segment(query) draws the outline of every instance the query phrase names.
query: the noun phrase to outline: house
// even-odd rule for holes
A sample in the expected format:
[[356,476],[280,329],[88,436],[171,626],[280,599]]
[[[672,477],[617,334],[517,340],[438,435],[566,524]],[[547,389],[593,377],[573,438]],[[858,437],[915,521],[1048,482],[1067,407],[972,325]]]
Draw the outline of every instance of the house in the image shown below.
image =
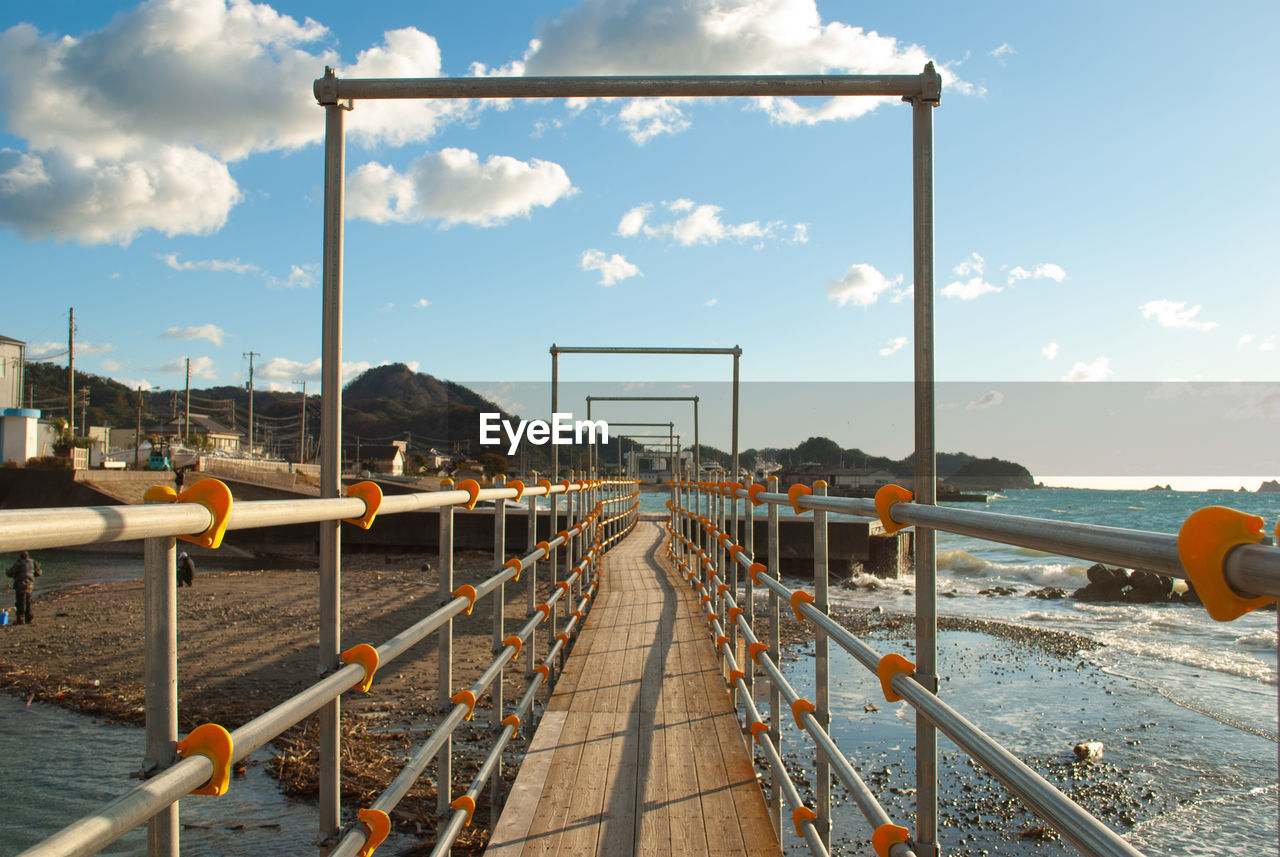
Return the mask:
[[[205,415],[191,413],[189,424],[186,428],[186,435],[214,450],[225,451],[237,451],[241,449],[243,433],[227,427]],[[178,439],[183,431],[184,416],[179,416],[163,424],[160,433],[167,439]]]
[[24,370],[25,342],[0,335],[0,411],[11,409],[20,409],[22,405]]
[[389,444],[367,444],[349,445],[343,448],[343,462],[352,467],[358,472],[367,471],[384,475],[403,476],[404,472],[407,446],[407,441],[393,441]]

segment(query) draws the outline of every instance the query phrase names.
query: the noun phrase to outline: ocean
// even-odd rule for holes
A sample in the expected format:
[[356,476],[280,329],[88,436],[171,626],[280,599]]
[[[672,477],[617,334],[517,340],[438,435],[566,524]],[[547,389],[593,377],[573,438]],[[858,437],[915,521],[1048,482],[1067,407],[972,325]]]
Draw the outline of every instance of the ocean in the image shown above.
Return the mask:
[[[1079,635],[1102,645],[1067,658],[1011,640],[965,630],[940,633],[941,695],[964,715],[1117,829],[1138,849],[1150,855],[1253,855],[1277,848],[1277,615],[1263,610],[1226,624],[1211,621],[1201,608],[1178,605],[1129,605],[1037,600],[1025,593],[1048,585],[1070,590],[1084,586],[1087,562],[939,533],[939,615],[985,620]],[[15,853],[126,788],[143,750],[141,729],[107,724],[0,693],[0,773],[7,812],[0,822],[0,854]],[[910,827],[914,783],[912,710],[904,703],[885,703],[875,678],[837,649],[832,664],[833,734],[897,822]],[[183,801],[183,821],[201,826],[183,830],[183,849],[194,854],[313,854],[314,807],[280,796],[258,766],[224,798]],[[1077,853],[1061,841],[1041,839],[1040,822],[1017,806],[945,738],[940,738],[942,842],[946,855],[1052,855]],[[1270,532],[1280,514],[1280,495],[1044,489],[993,494],[986,507],[997,512],[1174,533],[1190,511],[1208,505],[1225,505],[1262,515]],[[138,558],[42,551],[41,590],[141,575]],[[853,578],[852,585],[832,587],[835,607],[881,608],[888,614],[911,612],[913,582]],[[835,853],[863,853],[871,831],[847,802],[835,810]],[[810,692],[813,666],[802,649],[783,666],[801,694]],[[870,641],[879,651],[912,655],[911,634],[877,633]],[[1104,743],[1103,758],[1083,765],[1073,762],[1071,746],[1087,739]],[[802,767],[812,745],[791,730],[784,735],[784,750]],[[139,853],[137,831],[106,854]],[[662,511],[665,495],[642,494],[646,511]],[[808,853],[792,834],[787,841],[788,854]],[[996,585],[1013,589],[1013,595],[980,595]],[[239,790],[244,805],[225,802]]]

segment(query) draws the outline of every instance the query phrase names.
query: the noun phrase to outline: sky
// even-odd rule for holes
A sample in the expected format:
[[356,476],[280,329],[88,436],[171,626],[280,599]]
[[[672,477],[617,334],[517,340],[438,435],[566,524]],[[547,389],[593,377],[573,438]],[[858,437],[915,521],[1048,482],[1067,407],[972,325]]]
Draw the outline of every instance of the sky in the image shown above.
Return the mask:
[[[615,0],[370,4],[353,17],[348,3],[204,0],[131,3],[98,1],[0,5],[0,251],[5,259],[0,334],[28,342],[29,357],[65,362],[69,308],[75,307],[77,368],[157,390],[181,387],[188,358],[196,386],[245,383],[252,351],[258,388],[319,389],[324,116],[311,87],[329,64],[343,77],[587,74],[917,73],[932,59],[944,76],[943,100],[934,113],[937,379],[983,389],[955,410],[999,415],[1013,385],[1270,382],[1280,376],[1280,297],[1274,260],[1279,166],[1259,142],[1276,139],[1280,123],[1260,99],[1280,18],[1276,3],[899,4],[788,0]],[[670,100],[356,103],[348,117],[343,376],[391,361],[488,391],[549,378],[551,345],[742,346],[741,379],[750,385],[903,382],[912,379],[910,108],[893,100]],[[727,358],[565,358],[559,372],[564,382],[692,385],[728,380]],[[751,430],[761,444],[792,445],[815,433],[896,457],[911,452],[909,410],[894,443],[859,431],[867,403],[850,402],[842,422],[789,420],[786,407],[756,407]],[[1173,474],[1199,431],[1134,431],[1119,414],[1097,413],[1124,449],[1159,446]],[[940,412],[938,447],[999,456],[1030,417],[1008,410],[1004,431],[969,434]],[[1274,390],[1249,388],[1265,425],[1280,416]],[[544,417],[548,403],[504,401]]]

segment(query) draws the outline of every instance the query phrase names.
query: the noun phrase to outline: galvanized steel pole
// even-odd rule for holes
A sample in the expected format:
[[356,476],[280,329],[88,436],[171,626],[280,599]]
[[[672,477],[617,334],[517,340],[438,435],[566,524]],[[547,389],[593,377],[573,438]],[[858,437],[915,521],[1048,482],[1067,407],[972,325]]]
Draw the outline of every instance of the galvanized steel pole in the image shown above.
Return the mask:
[[[497,567],[502,568],[506,560],[505,531],[506,527],[505,510],[506,499],[499,498],[494,500],[494,560]],[[503,650],[504,643],[505,581],[498,584],[493,603],[493,621],[492,650],[495,655]],[[490,830],[496,826],[504,801],[502,790],[503,785],[501,759],[499,758],[490,782]],[[500,672],[493,685],[491,696],[492,701],[491,726],[496,730],[500,729],[504,715],[503,673]],[[505,488],[505,476],[497,475],[494,481],[495,488]]]
[[[144,540],[145,737],[144,775],[150,776],[168,768],[176,758],[178,702],[177,685],[176,551],[174,537],[164,537]],[[149,857],[177,857],[179,850],[179,804],[175,801],[159,811],[148,821],[147,850]]]
[[[932,110],[939,103],[941,80],[930,62],[921,78],[925,88],[910,101],[912,106],[913,242],[914,267],[915,499],[917,504],[936,505],[933,301],[934,290],[933,191],[933,147]],[[938,688],[936,645],[936,539],[934,530],[917,526],[915,550],[916,586],[916,676],[920,684],[936,694]],[[916,847],[922,857],[939,853],[937,821],[937,736],[935,726],[925,718],[916,716],[917,803]]]
[[[815,607],[824,614],[829,613],[828,574],[828,545],[827,512],[814,509],[812,529],[814,558],[813,565]],[[816,720],[824,732],[830,729],[830,643],[827,632],[820,627],[815,630],[815,682]],[[817,818],[814,823],[824,844],[829,850],[831,833],[831,761],[819,746],[816,750],[816,782]],[[827,484],[819,479],[812,486],[813,495],[824,496],[827,492]]]
[[[343,247],[345,155],[345,107],[330,88],[320,100],[326,112],[323,267],[322,374],[322,454],[320,492],[322,499],[341,496],[341,386],[343,286]],[[340,535],[338,520],[319,523],[319,673],[323,675],[335,667],[341,647],[340,622]],[[319,711],[319,854],[326,855],[340,832],[340,702],[336,697]],[[337,84],[331,69],[326,69],[326,81]]]
[[[453,552],[454,506],[441,508],[440,514],[439,563],[437,594],[439,607],[451,602],[454,585]],[[452,636],[453,622],[452,618],[439,629],[437,659],[437,709],[444,714],[452,710]],[[440,817],[447,817],[450,813],[452,773],[451,760],[451,734],[445,740],[437,754],[437,812]]]
[[[767,547],[767,563],[770,573],[780,576],[780,513],[778,504],[769,504],[767,511],[768,542]],[[770,815],[781,845],[785,840],[785,828],[782,823],[782,783],[786,778],[786,772],[775,765],[770,772]],[[768,657],[774,664],[780,664],[781,620],[780,600],[777,593],[770,587],[769,596],[769,626]],[[769,708],[770,714],[769,735],[780,756],[782,752],[781,728],[782,716],[782,698],[781,687],[771,676],[769,684]],[[778,485],[778,477],[770,475],[768,479],[770,491],[776,492]]]

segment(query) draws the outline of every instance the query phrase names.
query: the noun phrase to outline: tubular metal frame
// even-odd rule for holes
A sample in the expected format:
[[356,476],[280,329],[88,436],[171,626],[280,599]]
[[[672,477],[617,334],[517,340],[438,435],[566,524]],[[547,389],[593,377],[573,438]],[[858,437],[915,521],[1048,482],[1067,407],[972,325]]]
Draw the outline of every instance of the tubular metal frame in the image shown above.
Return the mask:
[[[464,794],[473,802],[487,782],[498,783],[501,753],[531,711],[536,691],[551,684],[555,664],[562,662],[599,585],[599,564],[604,553],[629,533],[639,516],[635,493],[622,493],[628,479],[494,488],[386,496],[375,509],[377,516],[441,508],[442,535],[450,535],[453,507],[483,500],[503,501],[528,495],[534,516],[529,535],[536,535],[536,496],[600,496],[591,513],[582,515],[569,528],[517,558],[520,568],[512,568],[501,540],[495,544],[496,573],[467,594],[466,587],[451,591],[452,580],[435,610],[378,647],[376,664],[386,664],[437,631],[441,646],[440,696],[448,701],[441,722],[370,809],[389,813],[422,774],[433,757],[438,757],[437,777],[448,821],[436,852],[445,854],[470,813],[460,798],[452,800],[450,758],[440,755],[449,745],[453,730],[474,711],[474,701],[490,691],[495,727],[503,727],[484,765]],[[149,856],[178,854],[178,800],[212,778],[215,764],[204,754],[177,760],[176,537],[203,534],[213,525],[213,513],[203,506],[182,503],[177,505],[0,511],[0,551],[20,542],[34,549],[144,538],[146,721],[145,782],[22,853],[20,857],[87,857],[147,821]],[[500,634],[504,585],[528,570],[530,593],[534,592],[537,560],[577,537],[591,542],[569,574],[569,587],[554,588],[547,602],[530,611],[529,619],[516,635],[499,639],[495,659],[470,689],[471,699],[461,701],[451,692],[452,664],[447,655],[452,620],[491,594],[495,599],[494,634]],[[303,719],[334,706],[340,695],[367,679],[364,665],[340,661],[315,684],[231,732],[231,762],[240,761]],[[370,508],[363,498],[235,502],[225,522],[230,530],[289,524],[336,522],[365,515]],[[535,627],[549,619],[557,601],[570,597],[572,583],[580,584],[575,613],[542,662],[548,669],[531,671],[529,686],[512,716],[501,717],[501,674],[527,641],[532,651]],[[320,848],[349,857],[365,846],[372,832],[367,824],[337,827]],[[76,530],[87,514],[112,523],[85,534]],[[26,530],[33,516],[46,521],[33,542]],[[442,584],[452,549],[451,541],[442,543]],[[632,503],[605,518],[607,509]],[[495,528],[502,513],[495,507]]]
[[[742,709],[744,722],[769,761],[769,805],[781,840],[781,803],[784,798],[792,806],[798,832],[816,855],[828,854],[830,822],[829,769],[848,789],[866,818],[879,831],[893,826],[829,734],[829,639],[874,673],[888,660],[831,618],[827,608],[826,515],[831,512],[885,519],[873,500],[827,497],[825,483],[815,483],[810,494],[789,495],[735,483],[704,483],[702,487],[733,502],[767,506],[768,564],[756,562],[753,541],[737,544],[724,532],[723,519],[701,515],[687,506],[692,484],[673,480],[671,487],[668,555],[702,596],[708,621]],[[1140,853],[1114,831],[1082,809],[937,696],[934,676],[922,677],[918,663],[880,678],[916,710],[917,736],[922,721],[945,734],[1083,853],[1108,857],[1140,857]],[[1021,517],[897,501],[888,510],[894,525],[928,525],[934,529],[1049,551],[1086,560],[1126,563],[1173,577],[1187,578],[1177,554],[1177,537],[1149,532]],[[815,704],[799,697],[780,670],[779,634],[780,600],[788,600],[798,620],[808,620],[815,628]],[[788,589],[779,578],[779,508],[785,505],[813,515],[814,593]],[[1235,546],[1223,559],[1222,577],[1243,596],[1280,597],[1280,549],[1263,543]],[[796,791],[781,761],[779,725],[784,697],[799,725],[815,742],[817,812],[809,813],[792,798]],[[747,652],[770,683],[769,721],[762,718],[748,689],[755,667],[744,672],[736,666],[736,649],[721,628],[721,615],[738,626],[748,644]],[[754,634],[754,583],[769,590],[770,642],[761,645]],[[738,607],[739,587],[728,572],[740,566],[748,572],[743,610]],[[918,840],[895,844],[888,852],[896,857],[922,853]],[[936,793],[922,797],[917,786],[918,812],[936,811]]]

